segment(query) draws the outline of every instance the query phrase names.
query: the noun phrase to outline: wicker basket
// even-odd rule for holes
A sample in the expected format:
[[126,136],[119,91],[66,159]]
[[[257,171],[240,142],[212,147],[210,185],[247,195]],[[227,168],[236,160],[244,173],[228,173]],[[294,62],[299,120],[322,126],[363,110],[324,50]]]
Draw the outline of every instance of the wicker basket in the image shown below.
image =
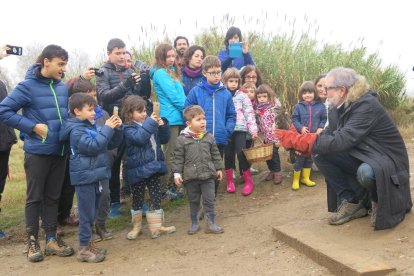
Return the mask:
[[266,161],[271,159],[273,154],[273,143],[267,144],[262,143],[261,145],[246,149],[242,149],[245,155],[247,160],[251,163]]

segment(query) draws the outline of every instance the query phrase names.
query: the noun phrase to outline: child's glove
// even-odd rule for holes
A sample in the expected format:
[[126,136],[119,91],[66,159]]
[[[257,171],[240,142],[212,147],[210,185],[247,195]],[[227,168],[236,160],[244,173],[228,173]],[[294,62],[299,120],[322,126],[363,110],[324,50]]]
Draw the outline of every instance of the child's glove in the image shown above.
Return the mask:
[[282,146],[286,149],[291,149],[293,148],[300,153],[305,156],[310,156],[311,154],[313,145],[318,135],[315,133],[299,134],[295,131],[288,130],[284,130],[276,129],[274,136],[279,139]]

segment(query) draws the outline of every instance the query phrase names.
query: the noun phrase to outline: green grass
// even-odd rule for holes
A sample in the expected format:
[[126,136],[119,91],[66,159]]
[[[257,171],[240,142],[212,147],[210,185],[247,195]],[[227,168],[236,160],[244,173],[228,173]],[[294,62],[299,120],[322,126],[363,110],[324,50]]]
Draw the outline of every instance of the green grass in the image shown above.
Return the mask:
[[[26,182],[23,164],[24,164],[23,144],[20,140],[17,145],[13,146],[10,157],[9,163],[11,179],[8,179],[2,197],[1,206],[2,210],[0,214],[0,229],[4,230],[7,234],[17,237],[16,241],[25,236],[25,218],[24,214],[26,193]],[[119,231],[129,227],[131,218],[130,213],[130,203],[121,206],[121,215],[119,218],[111,219],[107,221],[108,228],[114,231]],[[168,203],[162,208],[166,211],[170,211],[186,204],[188,199],[180,199]],[[68,228],[67,234],[71,235],[75,233],[76,228]],[[76,204],[76,196],[73,203]]]

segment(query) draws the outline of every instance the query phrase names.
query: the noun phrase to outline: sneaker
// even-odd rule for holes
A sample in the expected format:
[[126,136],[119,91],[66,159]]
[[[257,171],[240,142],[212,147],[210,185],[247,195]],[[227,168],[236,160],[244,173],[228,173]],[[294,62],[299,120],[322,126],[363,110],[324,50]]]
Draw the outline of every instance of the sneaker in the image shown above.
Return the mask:
[[38,241],[33,235],[28,239],[27,244],[27,257],[30,262],[38,262],[43,260],[44,258]]
[[46,256],[51,255],[55,255],[63,257],[69,256],[73,255],[74,251],[73,248],[65,244],[65,242],[58,236],[55,237],[57,238],[52,238],[47,241],[45,250],[45,254]]
[[63,220],[62,225],[77,226],[79,225],[79,219],[75,217],[68,217]]
[[3,240],[8,239],[8,235],[6,235],[6,233],[2,230],[0,228],[0,240]]
[[357,218],[363,217],[367,215],[367,211],[361,201],[357,203],[351,203],[346,200],[343,200],[340,206],[338,207],[337,212],[332,215],[329,221],[329,224],[334,225],[340,225]]
[[106,227],[105,223],[96,223],[95,226],[96,231],[96,235],[94,235],[93,241],[96,242],[102,241],[104,240],[108,240],[113,238],[113,234],[109,231],[106,228]]
[[371,208],[368,212],[369,216],[370,214],[370,218],[371,226],[374,227],[375,227],[376,220],[378,207],[378,203],[374,201],[371,201]]
[[101,262],[105,259],[105,255],[99,253],[88,245],[89,246],[80,246],[78,250],[77,259],[78,261],[83,262],[96,263]]
[[116,218],[121,216],[120,209],[119,211],[120,207],[120,203],[119,202],[116,202],[112,203],[110,208],[109,217],[111,219]]

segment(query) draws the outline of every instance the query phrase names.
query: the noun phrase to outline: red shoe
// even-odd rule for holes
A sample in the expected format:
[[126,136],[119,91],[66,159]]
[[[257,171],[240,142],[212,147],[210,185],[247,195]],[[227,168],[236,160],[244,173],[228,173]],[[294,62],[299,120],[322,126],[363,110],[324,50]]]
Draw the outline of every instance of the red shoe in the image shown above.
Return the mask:
[[242,195],[247,196],[251,194],[254,188],[254,184],[253,180],[251,176],[251,171],[249,170],[245,170],[247,171],[243,171],[243,175],[245,182],[245,184],[242,190]]
[[229,169],[225,170],[225,171],[227,179],[227,192],[230,193],[234,193],[236,189],[235,190],[235,186],[233,178],[233,169]]

